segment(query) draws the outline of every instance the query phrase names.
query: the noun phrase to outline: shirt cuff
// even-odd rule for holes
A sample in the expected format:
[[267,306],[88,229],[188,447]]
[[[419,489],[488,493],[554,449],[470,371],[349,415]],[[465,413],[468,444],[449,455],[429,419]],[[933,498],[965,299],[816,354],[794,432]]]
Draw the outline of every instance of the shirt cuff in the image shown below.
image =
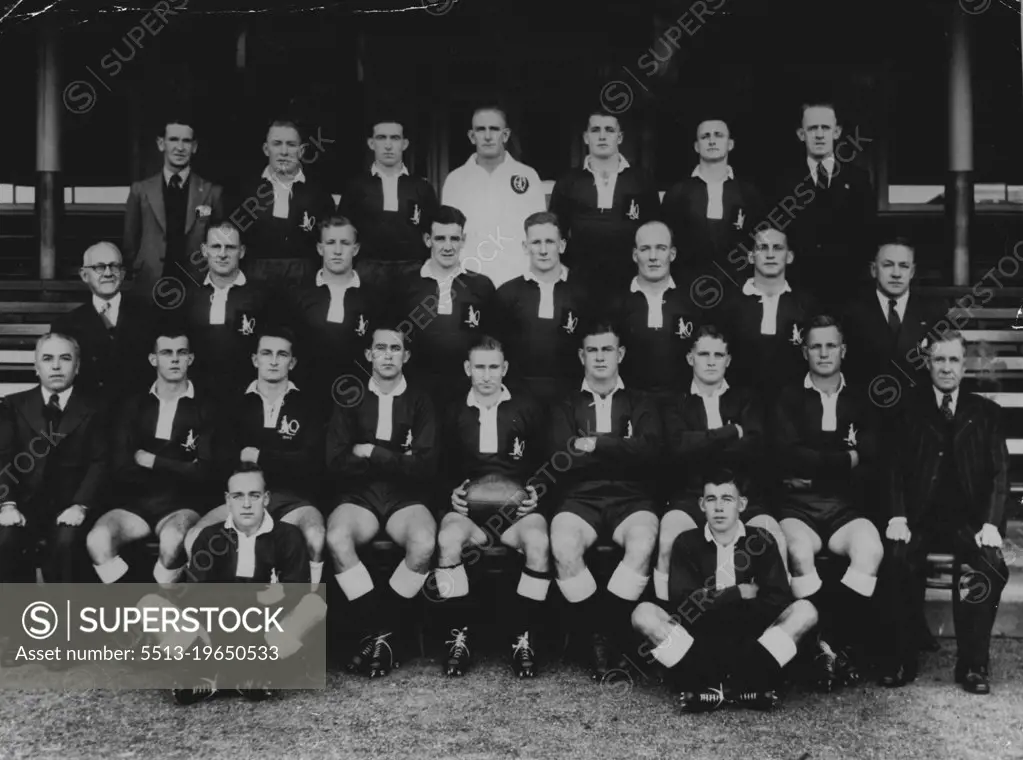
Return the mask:
[[904,516],[896,516],[889,519],[889,525],[898,522],[908,525],[908,518]]

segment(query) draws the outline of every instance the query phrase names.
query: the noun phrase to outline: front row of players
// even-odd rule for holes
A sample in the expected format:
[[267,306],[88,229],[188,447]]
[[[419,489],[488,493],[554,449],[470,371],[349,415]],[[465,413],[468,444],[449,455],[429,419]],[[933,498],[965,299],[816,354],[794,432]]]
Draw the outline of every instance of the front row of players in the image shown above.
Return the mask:
[[[959,646],[955,676],[970,692],[987,693],[989,637],[1007,572],[1001,553],[1007,456],[997,405],[960,389],[966,345],[959,333],[947,333],[928,347],[933,388],[912,410],[879,480],[891,512],[887,552],[874,525],[861,514],[862,486],[879,456],[868,399],[849,392],[840,369],[846,346],[839,325],[820,316],[804,332],[809,371],[802,386],[785,388],[766,421],[755,396],[727,385],[728,340],[712,326],[701,326],[688,356],[694,375],[690,391],[669,402],[625,388],[617,370],[626,353],[613,327],[597,324],[584,332],[580,353],[585,381],[549,413],[502,383],[509,368],[499,342],[483,338],[464,362],[472,386],[464,403],[452,403],[438,422],[429,396],[404,380],[403,367],[410,356],[402,331],[376,328],[366,353],[372,376],[351,403],[338,403],[326,428],[288,376],[296,364],[288,331],[262,333],[253,362],[258,374],[224,425],[187,378],[193,356],[186,336],[164,331],[149,357],[158,377],[148,393],[126,402],[109,442],[97,408],[74,389],[79,350],[74,340],[53,333],[37,343],[36,366],[42,387],[10,396],[0,408],[0,457],[27,475],[6,485],[0,518],[4,580],[15,578],[17,551],[48,535],[47,579],[74,581],[69,551],[87,527],[86,546],[103,582],[131,579],[120,548],[152,534],[159,539],[158,582],[179,580],[195,535],[241,528],[229,502],[200,518],[196,506],[217,503],[214,474],[245,464],[266,472],[268,514],[303,538],[301,575],[319,583],[326,548],[353,615],[369,629],[349,667],[375,676],[397,664],[402,619],[427,582],[436,549],[440,554],[431,587],[450,626],[444,672],[458,676],[470,667],[469,584],[462,551],[496,539],[525,556],[516,591],[511,642],[513,668],[520,677],[536,675],[535,627],[553,575],[588,648],[595,678],[627,663],[635,630],[647,638],[646,653],[674,672],[687,710],[728,701],[771,707],[779,671],[794,657],[798,641],[820,621],[814,650],[823,687],[859,681],[855,648],[862,640],[883,557],[891,564],[886,623],[894,645],[883,682],[896,687],[915,677],[916,655],[906,615],[923,601],[920,575],[928,550],[945,539],[982,580],[983,598],[953,597]],[[357,552],[383,529],[406,553],[384,589],[376,586]],[[487,478],[525,486],[525,493],[484,522],[469,496]],[[585,552],[603,536],[625,552],[603,591],[584,562]],[[818,577],[813,558],[823,546],[851,561],[839,584],[831,588]],[[89,512],[116,494],[116,506],[92,521]],[[438,526],[429,503],[451,503]],[[652,561],[655,602],[643,602]],[[338,504],[324,522],[316,504]],[[42,457],[34,447],[42,438],[50,447]],[[252,573],[239,559],[234,574]]]

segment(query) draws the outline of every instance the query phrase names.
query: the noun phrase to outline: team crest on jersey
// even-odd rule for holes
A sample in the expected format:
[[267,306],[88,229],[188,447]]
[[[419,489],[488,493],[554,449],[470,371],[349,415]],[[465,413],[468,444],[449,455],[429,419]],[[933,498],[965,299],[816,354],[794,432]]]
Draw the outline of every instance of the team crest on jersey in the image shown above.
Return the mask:
[[513,441],[513,451],[512,449],[511,457],[517,461],[523,459],[525,447],[525,442],[521,440],[516,436]]
[[193,430],[189,428],[188,434],[185,441],[181,447],[187,451],[195,451],[197,447],[197,443],[195,435]]
[[362,337],[366,334],[368,327],[368,322],[363,315],[360,314],[355,330],[356,335]]
[[638,221],[640,214],[639,207],[637,202],[634,198],[630,203],[629,208],[626,215],[629,219],[634,221]]
[[250,318],[243,313],[241,325],[239,331],[242,335],[249,336],[253,335],[256,327],[256,321],[254,317]]
[[276,584],[280,583],[278,574],[276,568],[272,568],[270,575],[270,584]]
[[738,211],[736,220],[733,226],[738,230],[742,230],[745,225],[745,216],[743,210],[740,208]]
[[802,332],[797,324],[793,324],[791,334],[789,340],[790,343],[795,346],[802,346],[803,342],[803,337]]
[[299,432],[300,424],[298,420],[292,419],[290,421],[286,415],[282,417],[278,433],[287,440],[291,440]]
[[633,436],[633,426],[630,420],[629,422],[628,420],[627,425],[626,435],[623,437],[626,439],[631,439]]
[[421,211],[419,205],[413,202],[413,208],[412,213],[410,219],[410,223],[414,226],[419,226],[421,219]]
[[563,329],[570,335],[573,335],[578,325],[578,318],[574,316],[570,310],[567,316],[565,325],[563,325]]
[[854,425],[850,423],[847,435],[844,441],[850,448],[854,448],[858,445],[857,442],[857,431]]
[[693,323],[690,321],[687,322],[684,317],[680,317],[678,323],[678,327],[675,335],[683,339],[688,339],[693,334]]
[[413,443],[413,438],[411,429],[407,433],[405,440],[402,446],[403,451],[410,451],[412,447]]
[[480,311],[469,304],[468,308],[467,317],[464,323],[473,328],[478,328],[480,321]]
[[529,181],[525,176],[519,175],[512,175],[510,182],[512,190],[520,195],[526,193],[529,188]]
[[302,221],[300,226],[303,231],[308,232],[312,231],[316,223],[316,216],[310,216],[307,211],[304,211]]

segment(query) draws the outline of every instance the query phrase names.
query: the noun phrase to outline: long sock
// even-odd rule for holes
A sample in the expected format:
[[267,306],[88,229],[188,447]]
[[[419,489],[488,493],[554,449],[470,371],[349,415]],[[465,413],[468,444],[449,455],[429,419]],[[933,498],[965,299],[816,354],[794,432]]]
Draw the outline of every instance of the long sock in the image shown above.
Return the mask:
[[513,635],[528,631],[534,631],[542,617],[544,607],[551,582],[550,573],[543,573],[524,568],[512,602],[512,611],[510,623]]

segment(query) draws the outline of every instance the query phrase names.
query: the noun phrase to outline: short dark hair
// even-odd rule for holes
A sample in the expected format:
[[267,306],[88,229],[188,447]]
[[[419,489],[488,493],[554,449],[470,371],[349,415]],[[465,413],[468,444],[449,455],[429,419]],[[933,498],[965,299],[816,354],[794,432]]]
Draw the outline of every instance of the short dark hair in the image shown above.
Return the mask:
[[370,138],[375,136],[376,125],[389,123],[398,124],[402,129],[403,137],[408,138],[409,129],[405,118],[396,113],[388,111],[383,111],[372,114],[368,120],[367,118],[366,129]]
[[239,240],[239,245],[244,245],[245,236],[240,226],[228,218],[222,218],[214,221],[207,229],[205,239],[209,240],[210,233],[215,230],[230,229],[237,233]]
[[833,100],[826,99],[813,99],[802,102],[800,109],[800,126],[806,111],[811,108],[828,108],[834,112],[836,121],[836,125],[841,123],[838,110]]
[[171,320],[156,325],[152,331],[152,353],[156,354],[157,343],[160,338],[174,339],[184,337],[188,342],[189,353],[194,353],[191,336],[187,328],[182,322],[175,320]]
[[471,356],[474,351],[499,351],[504,354],[505,350],[501,342],[492,336],[484,335],[472,344],[468,352],[468,356]]
[[225,483],[225,489],[232,478],[237,475],[248,474],[258,474],[262,477],[264,491],[269,490],[265,473],[262,467],[258,464],[254,462],[241,462],[233,468],[231,473]]
[[695,351],[696,344],[702,338],[708,338],[720,340],[725,344],[727,350],[730,350],[729,340],[726,334],[721,331],[718,327],[712,324],[703,324],[697,328],[692,341],[690,351]]
[[285,340],[289,342],[293,355],[296,349],[296,338],[294,333],[289,327],[282,325],[271,325],[262,329],[257,332],[257,339],[255,344],[256,352],[258,352],[261,340],[264,338],[275,338]]
[[704,472],[702,479],[704,489],[706,485],[715,485],[734,484],[739,496],[743,496],[746,490],[746,480],[741,474],[727,467],[715,467]]
[[528,234],[530,227],[547,224],[551,224],[558,228],[559,234],[561,236],[561,227],[557,215],[552,212],[546,211],[535,212],[526,217],[524,224],[524,231]]
[[803,341],[804,346],[809,346],[810,334],[812,330],[833,327],[838,331],[843,343],[845,342],[844,330],[838,319],[828,314],[820,314],[811,318],[807,324],[804,334]]
[[186,114],[177,113],[173,114],[168,114],[158,126],[157,137],[163,138],[166,137],[166,130],[169,125],[176,124],[189,127],[193,133],[193,140],[198,140],[198,131],[194,119]]
[[875,255],[884,247],[889,246],[897,246],[907,248],[913,252],[915,257],[915,246],[911,240],[907,237],[902,235],[886,234],[878,237]]
[[584,325],[580,333],[580,347],[584,346],[586,338],[599,335],[608,334],[613,334],[619,342],[619,346],[623,345],[621,330],[612,322],[603,320],[593,320]]
[[733,131],[731,123],[727,115],[715,112],[709,112],[700,116],[694,128],[695,136],[698,141],[700,126],[706,122],[719,121],[725,124],[729,139],[733,137]]
[[322,242],[322,234],[325,229],[350,226],[355,233],[358,242],[358,230],[355,224],[347,217],[338,214],[334,214],[326,217],[317,224],[317,239]]
[[475,118],[478,113],[488,111],[492,111],[500,114],[505,124],[506,129],[510,127],[506,109],[502,105],[495,103],[486,103],[476,106],[472,113],[471,119]]
[[264,141],[268,136],[270,130],[276,127],[285,127],[294,129],[298,135],[300,143],[305,143],[305,136],[303,128],[294,120],[286,118],[275,118],[268,125],[264,137]]
[[669,246],[674,246],[674,234],[671,225],[659,218],[654,218],[648,220],[636,228],[636,232],[633,238],[633,245],[635,246],[638,239],[638,234],[640,230],[655,225],[663,226],[669,232]]
[[591,117],[595,116],[613,118],[618,125],[620,131],[624,131],[624,127],[620,116],[607,110],[607,109],[597,106],[587,112],[584,123],[584,128],[588,129],[589,125],[589,121]]
[[373,326],[367,333],[367,340],[366,349],[372,349],[376,332],[385,331],[393,332],[401,336],[402,344],[404,350],[409,350],[411,338],[411,330],[407,331],[402,329],[402,323],[387,319]]
[[934,346],[941,343],[958,342],[962,345],[965,355],[969,350],[969,343],[961,331],[957,329],[948,329],[940,332],[933,336],[930,335],[926,336],[923,342],[923,346],[928,356],[932,353]]
[[431,225],[435,223],[443,225],[456,224],[460,226],[464,232],[467,219],[460,209],[446,205],[441,205],[437,210],[429,221]]
[[751,234],[752,239],[755,246],[757,236],[766,231],[775,231],[783,235],[787,246],[791,247],[789,236],[785,229],[788,223],[782,224],[773,220],[768,216],[757,224]]

